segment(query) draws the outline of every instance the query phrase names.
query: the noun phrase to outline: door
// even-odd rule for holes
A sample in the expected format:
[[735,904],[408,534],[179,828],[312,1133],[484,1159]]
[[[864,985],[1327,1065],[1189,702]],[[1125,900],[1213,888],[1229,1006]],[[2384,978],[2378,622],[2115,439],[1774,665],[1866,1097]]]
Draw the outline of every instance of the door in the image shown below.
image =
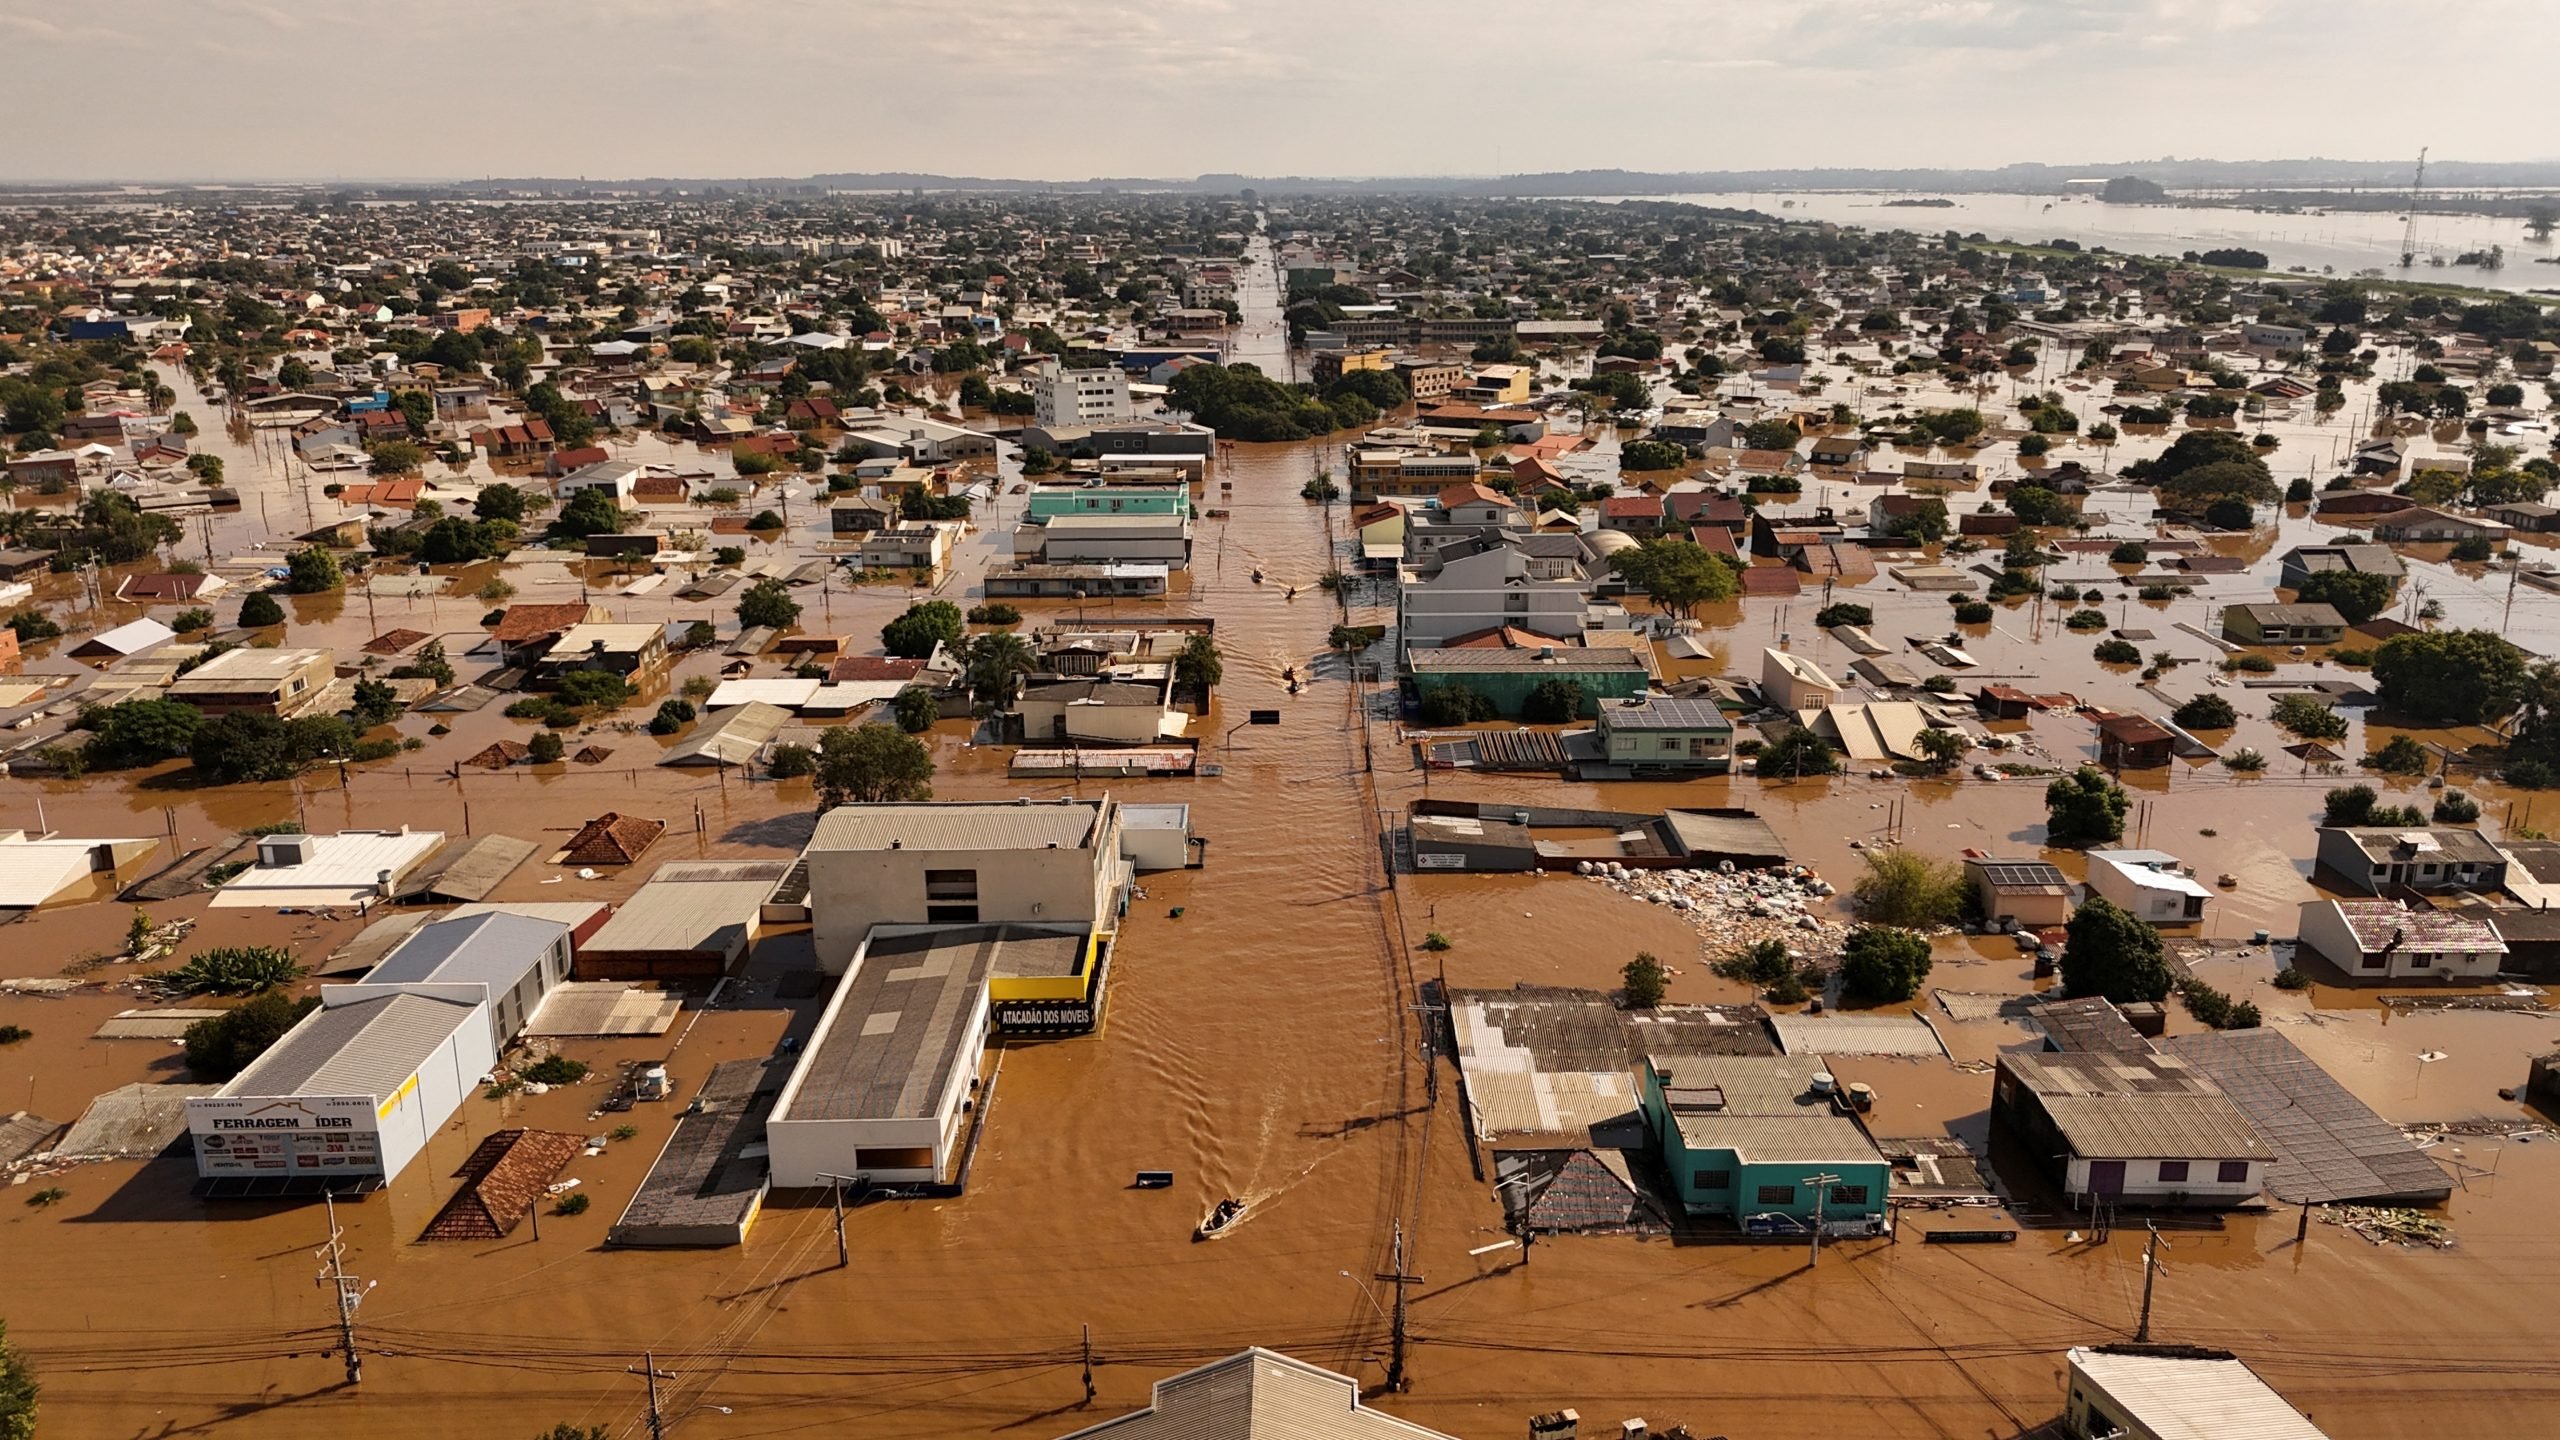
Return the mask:
[[2089,1175],[2089,1188],[2092,1195],[2104,1198],[2117,1198],[2123,1195],[2127,1163],[2121,1160],[2098,1160],[2090,1162]]

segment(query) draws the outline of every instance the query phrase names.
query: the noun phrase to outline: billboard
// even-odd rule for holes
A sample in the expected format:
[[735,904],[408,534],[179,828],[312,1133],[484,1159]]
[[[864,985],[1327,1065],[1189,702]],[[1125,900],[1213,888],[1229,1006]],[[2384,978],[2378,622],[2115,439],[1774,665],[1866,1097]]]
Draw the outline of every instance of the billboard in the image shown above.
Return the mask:
[[200,1176],[273,1176],[327,1174],[380,1174],[383,1167],[375,1100],[364,1096],[212,1097],[191,1098],[187,1103],[189,1129],[195,1145]]

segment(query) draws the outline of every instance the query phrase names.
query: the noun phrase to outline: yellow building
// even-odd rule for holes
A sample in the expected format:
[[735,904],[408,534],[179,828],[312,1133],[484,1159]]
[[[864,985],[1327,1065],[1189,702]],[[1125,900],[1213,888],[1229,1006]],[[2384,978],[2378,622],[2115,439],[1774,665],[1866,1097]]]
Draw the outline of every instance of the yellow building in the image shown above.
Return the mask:
[[1524,403],[1531,398],[1532,368],[1520,365],[1498,364],[1478,367],[1470,376],[1464,392],[1467,398],[1479,404],[1495,405]]

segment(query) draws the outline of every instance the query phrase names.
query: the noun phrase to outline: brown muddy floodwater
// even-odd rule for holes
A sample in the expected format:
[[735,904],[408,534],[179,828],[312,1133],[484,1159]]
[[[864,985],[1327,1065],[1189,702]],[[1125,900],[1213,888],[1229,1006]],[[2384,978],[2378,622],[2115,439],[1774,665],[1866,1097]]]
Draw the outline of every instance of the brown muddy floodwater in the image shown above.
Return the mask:
[[[1009,1049],[968,1194],[855,1210],[842,1270],[823,1202],[776,1204],[738,1250],[610,1253],[599,1247],[674,1117],[644,1106],[637,1138],[571,1164],[594,1208],[491,1245],[416,1244],[474,1141],[504,1124],[598,1132],[595,1084],[466,1105],[452,1128],[389,1189],[339,1210],[363,1302],[364,1383],[342,1384],[331,1307],[311,1282],[325,1221],[316,1205],[195,1201],[185,1163],[89,1165],[41,1180],[68,1193],[48,1209],[0,1201],[0,1312],[44,1379],[47,1436],[533,1434],[561,1421],[644,1434],[641,1355],[654,1353],[673,1430],[700,1437],[1054,1435],[1140,1404],[1164,1374],[1258,1343],[1378,1383],[1388,1336],[1376,1286],[1399,1217],[1412,1244],[1412,1388],[1386,1407],[1459,1436],[1516,1436],[1530,1413],[1572,1404],[1600,1428],[1625,1415],[1734,1435],[2017,1436],[2058,1414],[2064,1348],[2130,1336],[2140,1295],[2139,1233],[2096,1244],[2037,1229],[2012,1247],[1843,1242],[1810,1271],[1799,1250],[1570,1237],[1471,1258],[1501,1234],[1447,1061],[1428,1082],[1413,1006],[1419,982],[1607,984],[1639,948],[1675,965],[1674,999],[1742,999],[1703,966],[1716,951],[1674,915],[1573,877],[1386,876],[1379,830],[1427,788],[1380,693],[1314,662],[1339,611],[1312,582],[1330,566],[1325,513],[1296,498],[1328,447],[1244,447],[1214,472],[1184,612],[1215,615],[1228,666],[1209,732],[1222,778],[1083,783],[1082,792],[1189,802],[1208,868],[1148,879],[1122,933],[1101,1034]],[[2171,1238],[2154,1327],[2163,1338],[2235,1348],[2339,1440],[2560,1434],[2560,1374],[2541,1335],[2560,1254],[2546,1221],[2560,1140],[2462,1139],[2451,1251],[2392,1250],[2283,1213]],[[664,816],[674,828],[649,859],[786,853],[807,830],[807,789],[652,769],[649,736],[603,730],[604,766],[446,778],[451,760],[522,723],[471,714],[423,753],[303,784],[199,792],[172,778],[0,786],[0,822],[91,834],[211,836],[267,820],[555,835],[608,808]],[[2033,853],[2042,838],[2041,784],[1866,779],[1603,786],[1437,774],[1430,795],[1628,808],[1746,803],[1768,817],[1804,861],[1843,882],[1896,816],[1909,844]],[[2390,1015],[2358,996],[2277,997],[2264,950],[2217,972],[2395,1120],[2529,1119],[2493,1093],[2560,1036],[2560,1019],[2474,1014]],[[2240,881],[2215,904],[2209,935],[2289,934],[2324,778],[2282,760],[2253,780],[2184,765],[2136,777],[2143,842]],[[110,1086],[178,1074],[172,1045],[85,1039],[131,992],[98,989],[55,1000],[0,995],[0,1019],[36,1033],[0,1054],[0,1105],[67,1119]],[[1942,1021],[1953,1062],[1858,1062],[1889,1136],[1979,1132],[1994,1054],[2029,1037],[2012,1023]],[[723,1009],[689,1013],[666,1040],[571,1043],[597,1067],[669,1052],[683,1093],[719,1058],[767,1053],[810,1007],[772,999],[771,969],[801,942],[780,936]],[[1967,636],[1985,671],[2125,709],[2155,703],[2088,659],[2089,640],[2017,606]],[[2195,598],[2125,608],[2189,664],[2163,687],[2178,698],[2204,683],[2209,647],[2171,627],[2264,582],[2275,552],[2320,528],[2293,516],[2249,545],[2253,576],[2216,577]],[[0,931],[4,974],[46,976],[121,941],[123,906],[47,910]],[[1718,648],[1747,674],[1778,634],[1838,673],[1851,657],[1811,625],[1812,595],[1707,615]],[[155,918],[199,917],[195,943],[279,943],[316,958],[353,935],[357,921],[210,911],[195,899],[153,907]],[[303,623],[346,653],[376,626],[474,632],[476,600],[319,602]],[[1074,784],[1017,781],[952,723],[936,733],[942,798],[1066,793]],[[1949,939],[1932,985],[2009,994],[2035,986],[2015,952]],[[1949,629],[1941,599],[1861,586],[1884,642]],[[880,589],[824,596],[822,620],[865,639],[912,597]],[[639,876],[583,881],[529,864],[498,898],[619,897]],[[2061,764],[2090,753],[2086,722],[2046,715],[2028,733]],[[1193,1221],[1223,1195],[1252,1201],[1246,1220],[1212,1246],[1189,1241]],[[1011,496],[944,593],[962,599],[1006,538]],[[663,594],[605,600],[624,619],[709,614]],[[2245,744],[2278,753],[2257,694],[2232,688]],[[2433,592],[2455,607],[2492,605],[2487,586],[2432,567]],[[1078,1342],[1090,1326],[1099,1398],[1083,1403]],[[2279,432],[2324,456],[2343,424]],[[1227,732],[1247,708],[1282,709],[1282,725]],[[1138,1168],[1175,1170],[1172,1191],[1128,1189]],[[2552,627],[2545,597],[2519,602],[2517,626]],[[1279,676],[1291,664],[1317,681],[1293,698]]]

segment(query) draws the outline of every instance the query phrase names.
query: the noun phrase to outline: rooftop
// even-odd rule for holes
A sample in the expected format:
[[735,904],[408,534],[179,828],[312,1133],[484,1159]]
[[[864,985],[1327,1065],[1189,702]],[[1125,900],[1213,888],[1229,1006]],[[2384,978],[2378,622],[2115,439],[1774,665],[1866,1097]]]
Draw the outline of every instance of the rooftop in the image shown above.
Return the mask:
[[1613,701],[1600,706],[1599,721],[1603,728],[1629,730],[1679,730],[1708,729],[1730,731],[1733,727],[1718,705],[1711,700],[1654,696],[1638,696]]
[[2275,1159],[2275,1153],[2250,1125],[2246,1114],[2206,1075],[2176,1056],[2157,1054],[2061,1054],[2013,1053],[2002,1056],[2000,1066],[2035,1094],[2074,1154],[2087,1158],[2126,1159]]
[[224,1095],[253,1097],[293,1095],[386,1097],[394,1093],[458,1030],[473,1020],[480,1007],[472,1003],[401,992],[324,1007],[310,1014],[220,1092]]
[[2414,950],[2465,950],[2503,952],[2506,948],[2495,927],[2487,921],[2450,912],[2410,908],[2390,900],[2347,900],[2310,903],[2334,905],[2359,944],[2369,953],[2395,948]]
[[911,848],[929,851],[1079,849],[1092,845],[1107,801],[963,802],[842,805],[820,817],[808,846],[810,850],[871,850]]
[[1001,967],[1024,962],[1005,953],[1016,945],[1032,946],[1045,955],[1061,943],[1078,944],[1078,938],[1008,926],[973,926],[884,935],[875,932],[857,966],[846,975],[822,1025],[775,1114],[776,1121],[911,1119],[933,1116],[985,1003],[987,978]]
[[482,984],[499,993],[515,986],[571,928],[560,921],[494,911],[467,917],[438,919],[418,928],[364,978],[364,984]]
[[2325,1434],[2237,1359],[2116,1352],[2108,1349],[2075,1348],[2068,1352],[2069,1365],[2090,1386],[2104,1394],[2129,1419],[2160,1440],[2326,1440]]
[[1495,671],[1570,672],[1645,672],[1642,661],[1623,647],[1590,647],[1554,644],[1535,647],[1501,648],[1419,648],[1408,651],[1408,667],[1417,675],[1436,673],[1463,674]]
[[1664,1101],[1690,1150],[1733,1150],[1742,1163],[1875,1162],[1880,1156],[1864,1130],[1812,1093],[1813,1076],[1827,1070],[1822,1058],[1812,1055],[1680,1057],[1648,1055],[1645,1062],[1660,1075]]
[[2267,1174],[2267,1189],[2286,1203],[2328,1203],[2341,1200],[2420,1202],[2445,1199],[2453,1185],[2436,1161],[2408,1141],[2397,1126],[2373,1111],[2275,1029],[2259,1028],[2166,1037],[2159,1045],[2211,1077],[2280,1152]]

